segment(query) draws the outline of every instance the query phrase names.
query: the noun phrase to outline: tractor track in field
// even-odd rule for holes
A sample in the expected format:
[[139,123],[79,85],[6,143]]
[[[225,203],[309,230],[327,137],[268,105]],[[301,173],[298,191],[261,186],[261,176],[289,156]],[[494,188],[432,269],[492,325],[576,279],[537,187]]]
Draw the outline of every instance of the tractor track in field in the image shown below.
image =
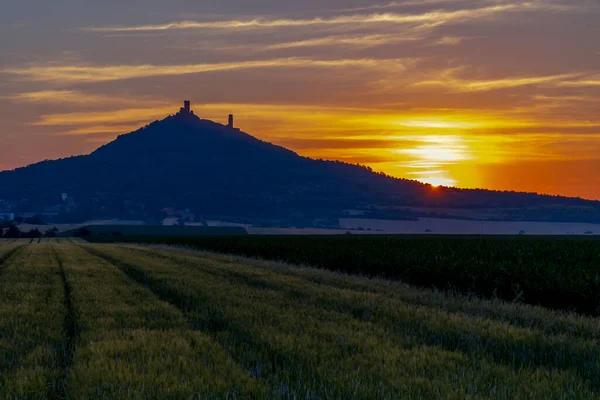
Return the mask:
[[73,362],[74,353],[80,330],[77,321],[77,314],[73,304],[72,289],[66,275],[63,264],[55,248],[51,248],[59,268],[59,274],[62,282],[64,293],[64,303],[66,311],[63,328],[65,335],[61,346],[56,349],[57,357],[61,370],[57,381],[49,382],[47,397],[50,399],[66,399],[66,379],[70,368]]
[[25,247],[25,243],[12,249],[0,256],[0,268],[3,267],[6,262],[7,261],[14,256]]
[[[186,296],[175,295],[172,289],[159,280],[153,279],[142,271],[127,263],[115,259],[102,253],[83,246],[78,246],[93,257],[98,258],[107,262],[121,271],[134,283],[146,287],[156,296],[161,300],[173,305],[181,311],[187,319],[189,309],[198,308],[203,305],[194,298]],[[190,328],[194,330],[199,329],[191,323]]]

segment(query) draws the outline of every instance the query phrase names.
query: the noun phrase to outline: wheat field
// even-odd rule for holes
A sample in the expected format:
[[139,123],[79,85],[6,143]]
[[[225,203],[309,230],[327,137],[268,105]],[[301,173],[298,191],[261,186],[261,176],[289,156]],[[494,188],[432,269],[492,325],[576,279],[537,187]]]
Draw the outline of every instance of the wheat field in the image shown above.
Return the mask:
[[57,239],[43,239],[39,241],[0,241],[0,399],[212,399],[465,399],[565,399],[600,399],[600,319],[496,300],[483,300],[410,287],[398,282],[364,278],[264,261],[157,246],[98,244]]

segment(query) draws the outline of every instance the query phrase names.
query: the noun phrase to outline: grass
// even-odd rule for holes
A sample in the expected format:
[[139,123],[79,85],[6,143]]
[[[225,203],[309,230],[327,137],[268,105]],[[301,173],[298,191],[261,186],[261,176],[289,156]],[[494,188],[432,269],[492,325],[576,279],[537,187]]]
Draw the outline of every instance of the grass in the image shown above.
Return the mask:
[[65,349],[63,337],[63,321],[66,311],[64,305],[64,289],[59,276],[59,267],[48,245],[42,245],[19,247],[18,241],[0,248],[4,255],[10,253],[0,267],[0,398],[44,398],[50,396],[59,385],[62,355]]
[[[167,398],[171,399],[208,398],[256,398],[409,399],[438,398],[449,399],[560,398],[587,399],[600,397],[600,319],[497,300],[483,300],[410,287],[399,282],[367,278],[238,257],[159,247],[74,243],[65,240],[27,244],[12,254],[1,268],[1,316],[13,313],[26,317],[10,316],[12,325],[2,325],[0,343],[12,343],[22,359],[30,359],[34,363],[12,363],[11,379],[4,379],[3,398]],[[19,313],[22,303],[33,304],[44,312]],[[12,286],[20,287],[18,301],[7,302],[5,293],[12,293]],[[0,243],[0,254],[4,254],[22,243]],[[39,302],[39,295],[51,289],[51,301]],[[35,370],[36,381],[16,372]],[[23,337],[7,334],[8,328],[29,334]],[[56,382],[53,391],[35,383]],[[50,350],[29,355],[41,346]],[[22,284],[36,295],[25,295]],[[57,349],[65,349],[61,358]]]
[[76,351],[67,378],[66,385],[70,398],[187,398],[191,392],[203,398],[210,396],[221,397],[252,394],[260,389],[259,382],[251,382],[250,374],[231,362],[226,353],[205,334],[190,329],[181,311],[169,304],[161,301],[147,289],[134,283],[121,271],[107,262],[92,256],[81,248],[68,244],[55,245],[70,285],[77,323]]
[[[239,236],[226,238],[216,237],[120,237],[117,241],[187,246],[199,249],[313,266],[348,273],[399,280],[421,287],[445,290],[449,288],[467,294],[494,297],[562,310],[572,310],[589,315],[600,315],[600,242],[597,238],[491,237],[347,236],[305,237]],[[104,240],[92,236],[91,241]]]
[[[598,321],[572,317],[569,321],[580,321],[572,326],[587,326],[576,331],[580,339],[574,343],[566,330],[562,332],[560,318],[550,327],[537,329],[509,323],[511,317],[520,315],[518,306],[500,321],[416,304],[407,304],[401,293],[414,294],[413,290],[401,285],[378,280],[374,286],[367,280],[311,271],[303,274],[283,273],[276,267],[250,268],[246,265],[209,256],[185,255],[165,250],[129,249],[114,247],[95,247],[91,251],[118,265],[133,279],[147,286],[156,294],[185,312],[186,318],[198,328],[210,333],[239,363],[271,384],[272,395],[286,397],[303,396],[345,398],[414,398],[479,396],[504,398],[536,395],[547,399],[560,392],[575,397],[592,395],[598,387],[599,354],[595,341],[599,338]],[[393,285],[379,295],[377,286]],[[322,283],[316,284],[314,277],[322,279]],[[531,386],[519,384],[523,381],[531,382]]]

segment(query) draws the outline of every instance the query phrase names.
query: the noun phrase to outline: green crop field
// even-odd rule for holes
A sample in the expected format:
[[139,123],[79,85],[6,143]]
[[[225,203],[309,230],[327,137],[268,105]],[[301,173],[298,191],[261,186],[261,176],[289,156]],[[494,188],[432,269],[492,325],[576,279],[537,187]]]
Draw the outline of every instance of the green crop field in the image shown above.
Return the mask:
[[126,236],[115,238],[92,236],[90,241],[116,241],[134,243],[169,244],[205,250],[312,266],[347,273],[398,280],[425,288],[449,289],[466,294],[473,294],[490,298],[494,297],[562,310],[575,311],[588,315],[600,316],[600,239],[591,237],[421,236],[367,236],[345,235],[341,236],[236,236],[224,238],[207,236],[189,237],[146,237]]
[[94,244],[64,239],[44,239],[38,241],[0,241],[0,398],[5,399],[222,399],[291,399],[465,399],[587,399],[600,398],[600,318],[499,301],[473,298],[410,287],[398,281],[367,278],[244,258],[171,248],[121,244]]

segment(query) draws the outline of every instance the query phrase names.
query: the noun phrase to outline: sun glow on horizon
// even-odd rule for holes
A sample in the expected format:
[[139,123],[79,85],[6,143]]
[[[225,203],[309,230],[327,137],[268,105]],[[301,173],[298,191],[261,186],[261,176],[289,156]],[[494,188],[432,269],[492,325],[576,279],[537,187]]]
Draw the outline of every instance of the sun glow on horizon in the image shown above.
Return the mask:
[[408,148],[393,150],[393,153],[401,155],[408,156],[409,160],[404,165],[415,170],[408,173],[411,177],[419,181],[430,184],[435,187],[444,186],[456,186],[458,182],[456,178],[451,176],[446,169],[448,165],[465,162],[473,158],[469,147],[463,137],[456,135],[423,135],[414,137],[415,145]]
[[[496,135],[476,135],[483,130],[476,128],[491,125],[493,118],[465,113],[445,115],[441,112],[425,114],[414,113],[402,115],[370,109],[335,107],[323,108],[303,105],[237,104],[216,103],[196,105],[195,109],[203,118],[219,121],[229,112],[236,113],[238,124],[243,130],[261,139],[281,145],[309,157],[336,160],[367,165],[376,170],[398,177],[416,180],[436,186],[461,186],[477,184],[474,179],[462,172],[451,171],[455,165],[470,163],[482,158],[487,161],[498,160]],[[114,138],[115,134],[133,131],[140,122],[131,122],[142,119],[149,120],[156,115],[167,114],[176,109],[172,107],[153,107],[146,109],[122,109],[116,112],[85,112],[42,115],[35,125],[42,126],[57,126],[65,128],[56,135],[81,136],[89,135],[87,142],[100,143]],[[505,120],[498,125],[513,123]]]
[[[561,152],[565,149],[551,148],[562,136],[557,133],[543,133],[546,128],[542,121],[522,119],[521,112],[500,117],[496,114],[471,111],[431,110],[397,112],[372,108],[276,104],[230,103],[196,104],[196,111],[203,118],[221,122],[229,112],[235,113],[238,124],[242,130],[263,140],[283,146],[307,157],[341,161],[369,166],[374,170],[397,177],[411,179],[439,187],[511,189],[506,178],[493,180],[485,176],[503,165],[513,163],[570,160]],[[56,129],[55,137],[83,137],[87,144],[106,143],[119,134],[135,130],[142,124],[169,114],[177,108],[175,101],[173,106],[152,106],[114,110],[43,114],[29,125]],[[569,134],[569,140],[576,145],[590,140],[590,133]],[[18,101],[27,101],[31,97],[38,101],[49,101],[56,92],[41,95],[31,95]],[[83,96],[84,101],[96,106],[100,98]],[[81,97],[79,92],[61,93],[68,99]],[[594,125],[590,122],[576,126],[586,129]],[[129,104],[133,99],[122,98],[123,104]],[[163,104],[149,98],[148,103]],[[540,145],[545,148],[544,152],[539,151]],[[552,190],[540,189],[547,193]],[[494,187],[494,183],[503,185]]]
[[400,126],[412,128],[422,128],[445,129],[471,129],[481,127],[482,124],[477,122],[455,121],[447,119],[437,118],[432,118],[422,117],[424,118],[405,119],[407,120],[396,121],[393,123]]
[[451,178],[440,176],[433,176],[427,177],[423,176],[425,177],[421,177],[417,180],[424,183],[429,184],[434,188],[438,188],[443,186],[446,187],[452,187],[456,186],[457,181]]

